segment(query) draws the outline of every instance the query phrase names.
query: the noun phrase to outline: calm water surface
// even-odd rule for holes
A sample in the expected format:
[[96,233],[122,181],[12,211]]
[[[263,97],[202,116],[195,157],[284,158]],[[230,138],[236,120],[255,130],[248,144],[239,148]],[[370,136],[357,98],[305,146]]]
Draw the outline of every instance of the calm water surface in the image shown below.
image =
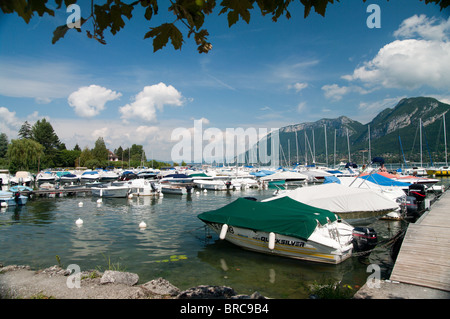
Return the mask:
[[[378,246],[368,259],[362,260],[354,257],[338,265],[327,265],[284,258],[247,251],[219,239],[215,233],[208,231],[196,216],[202,212],[215,209],[243,196],[251,196],[261,199],[271,197],[273,189],[226,192],[211,192],[185,196],[167,195],[162,198],[104,199],[100,205],[95,197],[35,198],[23,207],[0,209],[0,262],[6,265],[15,264],[29,264],[33,269],[49,267],[57,263],[55,256],[59,255],[62,265],[77,264],[84,270],[107,267],[108,261],[139,275],[141,284],[161,276],[183,290],[198,285],[226,285],[232,287],[240,294],[250,294],[255,291],[272,298],[308,298],[305,286],[313,282],[334,279],[353,286],[362,286],[371,273],[365,271],[370,263],[378,264],[382,270],[382,277],[388,278],[393,265],[389,249]],[[377,230],[379,242],[389,239],[405,226],[406,222],[378,220],[369,225]],[[80,227],[74,223],[80,217],[85,223]],[[138,227],[142,220],[147,224],[146,230]]]

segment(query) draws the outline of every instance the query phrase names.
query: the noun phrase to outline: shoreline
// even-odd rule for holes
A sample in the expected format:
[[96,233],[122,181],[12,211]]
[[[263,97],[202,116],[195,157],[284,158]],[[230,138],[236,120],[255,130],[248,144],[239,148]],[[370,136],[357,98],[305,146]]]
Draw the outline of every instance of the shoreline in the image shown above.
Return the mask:
[[233,288],[224,286],[214,286],[202,285],[182,291],[163,278],[157,278],[142,284],[138,284],[139,276],[133,273],[107,270],[103,273],[96,270],[84,271],[76,275],[69,270],[64,269],[57,265],[41,270],[34,270],[28,265],[15,265],[3,266],[0,262],[0,299],[268,299],[255,291],[252,295],[238,295]]

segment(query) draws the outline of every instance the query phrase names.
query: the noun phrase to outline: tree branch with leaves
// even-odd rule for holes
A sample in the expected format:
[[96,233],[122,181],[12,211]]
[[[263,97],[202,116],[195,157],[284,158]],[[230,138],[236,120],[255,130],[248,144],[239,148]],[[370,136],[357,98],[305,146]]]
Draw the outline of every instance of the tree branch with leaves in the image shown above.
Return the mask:
[[[188,38],[193,38],[200,53],[207,53],[212,49],[212,45],[208,40],[209,32],[203,26],[207,17],[217,10],[219,15],[226,14],[229,28],[242,19],[249,25],[252,14],[253,16],[258,10],[262,16],[270,15],[275,23],[281,17],[292,18],[288,8],[295,0],[222,0],[218,6],[215,0],[170,0],[170,5],[168,9],[174,16],[170,21],[163,22],[158,26],[150,27],[150,31],[145,33],[144,39],[153,38],[153,52],[160,50],[170,42],[175,50],[181,50],[186,34]],[[105,0],[100,4],[96,4],[91,0],[90,16],[80,18],[80,28],[72,28],[81,33],[81,27],[85,28],[87,37],[95,40],[104,45],[106,44],[104,33],[108,29],[113,36],[126,26],[125,18],[129,20],[133,19],[133,13],[138,5],[144,8],[144,18],[151,23],[154,17],[159,14],[158,0],[140,0],[127,3],[121,0]],[[0,9],[7,14],[16,12],[27,24],[35,14],[42,16],[46,14],[54,16],[56,12],[47,5],[50,0],[0,0]],[[304,18],[308,17],[312,10],[324,17],[328,6],[340,0],[299,0],[304,7]],[[52,43],[59,41],[71,29],[67,24],[57,27],[53,34]],[[430,4],[440,5],[441,11],[450,5],[450,0],[418,0]],[[63,4],[67,7],[78,2],[76,0],[53,0],[59,10]],[[85,24],[89,21],[93,21],[91,29]]]

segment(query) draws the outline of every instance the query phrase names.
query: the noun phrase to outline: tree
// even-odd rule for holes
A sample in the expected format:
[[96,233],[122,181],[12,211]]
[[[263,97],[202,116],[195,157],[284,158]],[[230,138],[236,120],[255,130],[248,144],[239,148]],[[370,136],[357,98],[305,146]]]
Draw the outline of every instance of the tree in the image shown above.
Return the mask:
[[0,158],[4,158],[6,156],[8,147],[8,138],[6,134],[5,133],[1,133],[0,136]]
[[36,141],[29,139],[17,139],[12,141],[8,148],[7,155],[10,161],[10,170],[13,172],[21,169],[28,170],[32,168],[37,168],[38,164],[40,160],[44,155],[44,147]]
[[124,152],[122,147],[120,145],[119,148],[114,150],[114,152],[117,156],[119,160],[122,160],[123,152]]
[[53,166],[57,163],[57,159],[59,152],[60,141],[53,128],[51,124],[44,118],[42,120],[38,120],[31,129],[32,134],[31,138],[40,144],[44,147],[44,152],[45,156],[41,160],[43,166],[49,167]]
[[79,165],[84,166],[85,166],[88,161],[94,159],[94,157],[92,153],[89,149],[90,148],[86,147],[85,148],[81,153],[79,157],[80,157],[80,161]]
[[26,138],[31,138],[32,136],[31,124],[28,123],[28,121],[25,121],[23,125],[21,127],[18,133],[18,135],[21,139]]
[[95,146],[93,150],[92,151],[93,158],[96,159],[101,162],[106,161],[107,161],[108,157],[108,151],[106,147],[105,143],[102,137],[99,137],[95,143]]
[[77,143],[74,148],[73,150],[76,151],[80,151],[81,153],[81,149],[78,144],[79,143]]
[[[176,49],[181,49],[185,37],[177,25],[182,25],[189,39],[193,34],[200,53],[208,53],[212,48],[212,44],[208,40],[209,32],[203,27],[206,17],[213,13],[216,8],[216,0],[171,0],[168,9],[174,16],[162,22],[159,26],[153,27],[144,35],[144,39],[149,38],[153,39],[154,52],[166,46],[170,39],[172,46]],[[102,44],[106,44],[104,33],[108,28],[113,36],[125,26],[124,18],[131,20],[133,12],[138,5],[144,8],[144,18],[150,22],[159,12],[158,0],[137,0],[127,4],[121,0],[105,0],[104,4],[94,4],[94,0],[91,0],[91,8],[89,16],[78,19],[80,25],[73,28],[81,33],[81,27],[87,29],[86,22],[92,19],[92,30],[86,30],[87,37],[95,40]],[[287,8],[294,0],[222,0],[220,6],[219,14],[227,14],[229,28],[241,19],[248,23],[250,22],[251,14],[255,14],[252,10],[258,9],[263,16],[270,15],[275,23],[282,15],[289,19],[291,15]],[[45,13],[54,17],[53,5],[47,6],[48,0],[0,0],[0,7],[3,13],[16,13],[28,24],[35,13],[42,17]],[[299,0],[304,7],[304,18],[308,17],[312,9],[317,13],[324,16],[328,5],[333,4],[335,0]],[[53,34],[52,43],[55,43],[64,36],[70,28],[67,23],[56,28]],[[420,0],[427,4],[432,3],[439,5],[442,10],[450,5],[450,0]],[[64,3],[67,8],[72,4],[76,4],[78,0],[54,0],[58,10]],[[158,16],[155,20],[161,21]]]

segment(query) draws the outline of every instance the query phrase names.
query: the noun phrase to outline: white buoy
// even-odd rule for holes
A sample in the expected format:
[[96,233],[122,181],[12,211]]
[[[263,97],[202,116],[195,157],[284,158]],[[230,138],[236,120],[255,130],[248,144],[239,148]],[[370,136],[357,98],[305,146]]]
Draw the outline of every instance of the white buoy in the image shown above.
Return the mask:
[[196,191],[196,195],[200,195],[200,192],[198,191]]
[[132,199],[133,198],[133,194],[130,193],[128,196],[128,199]]
[[202,192],[207,193],[207,189],[203,189],[205,190]]
[[83,207],[83,202],[79,202],[78,205],[79,207]]
[[275,233],[271,232],[270,232],[269,236],[269,240],[268,247],[271,251],[272,250],[275,248]]
[[97,198],[97,203],[102,203],[102,199],[100,197],[98,200]]
[[6,202],[1,202],[1,207],[8,207],[8,203],[5,201]]
[[147,224],[143,221],[139,224],[139,228],[146,228],[147,226]]
[[75,225],[82,225],[83,224],[83,220],[80,218],[78,219],[77,219],[75,223],[77,224]]
[[219,238],[223,240],[224,239],[225,239],[228,228],[228,225],[227,224],[223,224],[220,234]]

